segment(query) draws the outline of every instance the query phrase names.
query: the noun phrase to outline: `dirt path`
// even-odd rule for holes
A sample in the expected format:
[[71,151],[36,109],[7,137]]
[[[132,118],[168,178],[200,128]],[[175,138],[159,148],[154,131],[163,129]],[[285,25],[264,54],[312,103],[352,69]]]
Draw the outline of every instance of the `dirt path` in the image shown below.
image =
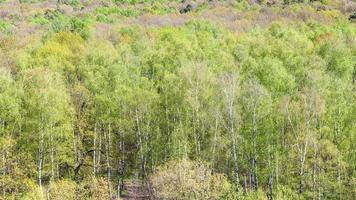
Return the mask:
[[125,182],[123,188],[123,194],[121,198],[121,199],[126,200],[149,200],[150,198],[149,192],[148,188],[139,181],[131,181],[129,182]]

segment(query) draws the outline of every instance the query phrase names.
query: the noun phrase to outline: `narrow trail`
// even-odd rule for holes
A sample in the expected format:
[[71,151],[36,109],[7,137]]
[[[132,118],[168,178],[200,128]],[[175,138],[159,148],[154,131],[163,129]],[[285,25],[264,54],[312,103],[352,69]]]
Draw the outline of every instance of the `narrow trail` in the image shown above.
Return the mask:
[[121,199],[126,200],[149,200],[150,198],[149,191],[147,187],[139,181],[133,181],[129,182],[125,182],[123,188],[123,194],[121,198]]

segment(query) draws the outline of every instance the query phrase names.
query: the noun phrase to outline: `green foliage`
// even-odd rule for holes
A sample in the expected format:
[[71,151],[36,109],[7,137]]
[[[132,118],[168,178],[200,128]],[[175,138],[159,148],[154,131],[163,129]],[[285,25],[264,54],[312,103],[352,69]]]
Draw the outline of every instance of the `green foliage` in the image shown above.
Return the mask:
[[70,0],[69,4],[73,7],[79,7],[81,5],[81,1],[79,0]]
[[42,200],[46,199],[44,195],[42,190],[41,189],[36,183],[32,182],[28,185],[30,185],[30,189],[25,193],[21,196],[21,199],[28,200]]
[[[15,122],[19,117],[20,107],[18,99],[20,95],[15,82],[11,76],[10,72],[5,68],[1,68],[0,71],[0,112],[1,110],[0,118],[3,124],[4,123],[6,122],[7,126],[11,125],[10,121]],[[3,130],[1,131],[10,131],[12,127],[4,127],[3,125]]]
[[9,21],[0,20],[0,31],[1,33],[10,34],[11,32],[11,27],[12,27],[11,23],[7,22]]
[[56,182],[51,182],[49,185],[48,192],[51,199],[60,200],[68,200],[75,199],[76,197],[76,183],[70,180],[60,180]]
[[70,22],[70,18],[69,18],[61,12],[57,10],[54,10],[56,11],[50,12],[45,13],[45,20],[46,18],[48,22],[46,23],[50,24],[50,25],[54,32],[59,32],[65,29]]
[[167,7],[164,2],[162,3],[158,1],[153,2],[153,3],[146,6],[145,7],[143,10],[150,13],[155,14],[162,14],[173,13],[177,13],[177,9],[174,7]]
[[34,16],[31,20],[33,23],[43,25],[49,25],[54,32],[56,33],[66,31],[68,31],[79,34],[82,38],[86,39],[89,37],[90,33],[88,26],[90,24],[90,20],[86,18],[73,17],[69,17],[60,11],[58,10],[53,11],[49,10],[48,10],[43,14],[38,14]]
[[[55,10],[40,4],[24,3],[8,12],[1,12],[0,33],[0,111],[0,193],[4,199],[115,199],[118,188],[128,180],[141,179],[152,184],[155,196],[165,199],[293,199],[352,199],[355,195],[355,127],[356,33],[355,24],[347,20],[348,5],[339,2],[261,1],[257,4],[250,4],[246,1],[230,2],[208,2],[197,5],[196,12],[182,15],[177,12],[181,2],[138,0],[109,2],[73,1],[60,2]],[[128,195],[131,191],[121,191]]]
[[[127,17],[134,17],[139,15],[139,12],[136,10],[128,8],[125,9],[116,7],[100,7],[95,10],[95,12],[97,16],[97,20],[102,21],[104,18],[113,20],[114,19],[110,17],[113,15],[119,15]],[[110,22],[112,23],[114,21],[108,21],[104,20],[103,22]]]
[[240,11],[254,10],[258,10],[260,9],[260,5],[258,4],[252,4],[252,5],[250,4],[246,1],[237,1],[234,5],[235,8]]
[[[109,194],[110,186],[108,185],[108,181],[104,178],[88,177],[87,178],[83,180],[79,186],[79,196],[76,196],[82,199],[90,199],[95,200],[106,199],[110,199]],[[113,190],[112,187],[111,190]]]
[[113,2],[118,3],[134,4],[147,3],[153,3],[157,2],[162,3],[166,3],[169,1],[165,0],[113,0]]
[[152,175],[151,182],[156,198],[171,199],[219,199],[235,199],[236,195],[233,190],[233,188],[224,175],[220,174],[212,174],[211,169],[210,169],[202,163],[185,160],[179,161],[172,161],[157,169],[157,171]]
[[298,194],[290,188],[286,187],[287,186],[282,186],[278,185],[277,187],[277,191],[275,195],[275,198],[283,200],[292,199],[299,199]]
[[[71,108],[69,104],[69,98],[64,88],[65,86],[60,75],[56,73],[53,73],[47,69],[40,69],[27,70],[23,71],[21,77],[24,89],[26,88],[22,102],[23,106],[27,107],[32,112],[23,112],[22,115],[25,119],[25,123],[23,125],[24,132],[19,139],[19,146],[24,149],[31,154],[33,160],[38,160],[38,150],[34,150],[34,148],[44,148],[42,151],[46,148],[50,154],[47,154],[47,159],[51,158],[51,163],[43,166],[44,174],[50,175],[53,177],[54,162],[56,162],[57,166],[72,165],[73,160],[72,143],[73,140],[71,119]],[[40,135],[34,135],[31,130],[35,130]],[[62,175],[66,176],[69,174],[64,174]]]
[[72,82],[76,75],[75,72],[77,63],[80,63],[81,57],[84,51],[84,45],[83,47],[84,40],[77,34],[70,32],[62,32],[54,35],[53,37],[37,50],[32,60],[28,63],[28,67],[39,66],[50,68],[56,71],[60,71],[66,78],[67,82]]
[[[268,199],[266,195],[262,190],[258,190],[258,191],[251,192],[247,192],[246,196],[245,194],[244,197],[241,199],[248,200],[266,200]],[[283,196],[282,198],[276,198],[278,199],[282,199],[280,200],[284,199]]]

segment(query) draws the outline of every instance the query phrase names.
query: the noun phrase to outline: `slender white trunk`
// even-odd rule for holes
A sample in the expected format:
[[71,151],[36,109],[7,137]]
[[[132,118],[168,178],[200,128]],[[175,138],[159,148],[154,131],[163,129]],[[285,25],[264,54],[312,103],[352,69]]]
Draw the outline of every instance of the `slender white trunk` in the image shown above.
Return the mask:
[[42,192],[42,174],[43,166],[44,148],[44,128],[43,126],[44,122],[43,115],[41,115],[40,124],[39,144],[39,151],[38,172],[38,182],[41,190]]
[[215,122],[214,137],[213,145],[212,150],[212,157],[211,159],[213,167],[214,167],[215,157],[215,155],[217,140],[218,124],[218,120],[216,117]]
[[108,130],[107,136],[106,149],[106,155],[107,171],[108,181],[109,193],[110,199],[112,199],[112,195],[111,182],[111,170],[110,157],[110,153],[111,137],[111,125],[109,121]]
[[[4,147],[2,150],[2,160],[3,168],[3,172],[2,174],[4,178],[6,174],[6,150]],[[2,127],[2,131],[1,134],[2,132],[1,136],[5,137],[5,121],[2,121],[1,119],[0,120],[1,121],[3,122],[1,123]],[[6,199],[6,191],[5,184],[4,182],[2,186],[3,190],[3,199]]]
[[198,146],[196,128],[197,130],[196,126],[195,113],[193,113],[193,135],[194,139],[195,153],[197,158],[199,158]]
[[279,156],[277,152],[277,150],[275,154],[276,154],[276,183],[278,186],[279,182]]
[[[199,111],[197,108],[196,113],[196,123],[197,123],[196,127],[195,131],[196,130],[197,143],[198,157],[199,159],[201,156],[201,138],[200,134],[201,136],[200,130],[201,132],[200,127],[201,129],[200,124],[199,115]],[[198,98],[196,101],[198,102]]]
[[144,164],[145,162],[143,145],[142,141],[141,124],[139,114],[137,108],[136,111],[136,117],[137,129],[137,133],[138,145],[140,149],[139,152],[140,152],[141,168],[142,171],[141,172],[143,177],[145,177],[146,176],[145,171],[145,164]]
[[97,132],[96,134],[97,130],[97,124],[95,123],[94,131],[94,135],[93,148],[93,174],[95,178],[96,175],[96,138]]
[[[341,177],[341,172],[340,161],[341,163],[340,158],[341,156],[338,150],[337,163],[337,179],[339,194],[339,199],[342,199],[342,195],[341,188],[342,190]],[[336,144],[339,149],[340,141],[340,134],[341,132],[339,122],[337,122],[336,133],[336,141],[337,139]],[[338,110],[338,117],[339,119],[341,113],[340,111],[340,107]]]
[[184,158],[187,159],[188,159],[188,153],[187,146],[187,142],[185,142],[184,149]]
[[316,181],[317,175],[317,163],[316,165],[317,157],[317,145],[315,141],[313,144],[314,151],[313,158],[313,175],[312,173],[313,181],[313,199],[316,199],[317,185]]
[[232,102],[229,108],[229,112],[230,130],[230,136],[232,140],[232,149],[234,164],[234,169],[235,179],[237,186],[239,183],[239,179],[238,166],[237,149],[237,145],[235,131],[233,115],[233,107]]
[[307,151],[308,145],[308,139],[306,138],[305,137],[302,145],[298,144],[297,145],[299,152],[299,180],[299,192],[300,194],[303,193],[304,189],[304,183],[303,185],[304,179],[304,166],[306,158]]
[[100,173],[101,160],[101,156],[102,144],[102,135],[100,131],[99,133],[99,142],[98,157],[97,161],[98,165],[96,169],[97,172],[99,170]]
[[223,78],[223,91],[225,98],[225,104],[227,113],[227,128],[232,144],[232,150],[231,148],[233,158],[234,170],[235,181],[237,186],[238,198],[240,200],[239,181],[238,162],[237,143],[236,139],[237,141],[235,126],[235,120],[238,120],[236,114],[234,113],[235,105],[235,100],[237,97],[239,86],[237,74],[229,74],[228,76],[224,77]]
[[253,131],[252,135],[253,149],[252,168],[253,170],[253,189],[256,190],[258,189],[258,185],[257,168],[257,163],[256,148],[257,132],[257,128],[256,111],[256,105],[254,105],[253,110]]
[[[51,148],[50,152],[51,166],[51,177],[50,181],[53,181],[55,176],[54,167],[54,150],[53,133],[51,132],[50,135],[50,140]],[[53,130],[53,128],[51,128],[51,130],[52,132]]]
[[[3,169],[3,173],[2,174],[4,178],[6,174],[6,151],[7,150],[3,149],[2,154]],[[5,184],[4,182],[2,186],[3,190],[3,199],[6,199],[6,189]]]
[[[167,130],[167,134],[168,140],[170,139],[170,133],[171,135],[169,124],[170,126],[169,120],[168,105],[168,101],[167,92],[165,92],[165,114]],[[170,143],[171,142],[168,142],[168,145],[164,145],[165,151],[165,160],[166,162],[169,152],[170,150],[171,152]]]
[[40,134],[40,139],[39,154],[38,171],[38,179],[40,188],[42,189],[42,177],[43,161],[43,154],[44,148],[43,150],[44,143],[43,145],[44,136],[43,129]]

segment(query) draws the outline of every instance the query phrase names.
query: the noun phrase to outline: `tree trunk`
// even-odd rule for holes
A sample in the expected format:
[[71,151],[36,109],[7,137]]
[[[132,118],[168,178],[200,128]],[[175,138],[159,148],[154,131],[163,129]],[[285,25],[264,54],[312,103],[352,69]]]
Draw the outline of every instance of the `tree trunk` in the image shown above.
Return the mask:
[[99,133],[99,145],[97,153],[98,152],[97,164],[96,169],[97,173],[99,171],[100,173],[101,167],[101,159],[102,143],[102,134],[100,130]]
[[232,103],[229,109],[229,113],[230,129],[230,136],[232,140],[232,149],[234,164],[234,169],[235,179],[237,186],[239,183],[239,179],[238,166],[237,149],[236,139],[234,123],[233,116],[233,110]]
[[43,148],[44,144],[42,143],[44,143],[43,139],[44,141],[43,131],[41,131],[40,138],[39,154],[38,171],[38,179],[39,185],[42,191],[42,177],[43,161],[43,156],[44,150]]
[[[4,178],[6,174],[6,151],[4,148],[2,151],[2,156],[3,168],[3,172],[2,174]],[[2,185],[1,184],[3,191],[3,199],[5,200],[6,198],[6,187],[4,181]]]
[[302,194],[304,191],[304,185],[303,181],[304,177],[304,167],[306,156],[308,144],[308,142],[307,138],[304,138],[304,144],[302,146],[298,144],[299,154],[300,163],[299,164],[299,194]]
[[218,120],[216,117],[215,121],[214,136],[212,151],[212,155],[211,162],[213,166],[214,169],[215,158],[215,155],[217,140],[218,124]]
[[145,161],[143,149],[142,138],[141,127],[141,123],[139,118],[141,118],[137,115],[139,115],[137,108],[136,110],[136,117],[137,133],[138,144],[139,148],[140,156],[141,164],[140,162],[141,168],[141,174],[144,179],[145,177],[145,171],[144,167],[145,167],[144,163]]
[[51,167],[51,176],[50,181],[53,181],[55,176],[54,169],[54,149],[53,134],[52,130],[53,132],[53,126],[51,129],[50,137],[50,141],[51,147],[50,151]]
[[229,135],[231,139],[231,145],[232,143],[231,151],[233,158],[234,171],[235,181],[237,186],[238,198],[239,200],[239,175],[237,146],[236,136],[235,129],[235,120],[238,118],[235,116],[234,109],[234,102],[237,97],[238,94],[237,94],[239,87],[237,74],[228,74],[227,76],[223,77],[222,82],[223,80],[223,92],[225,96],[225,104],[227,113],[227,128]]
[[109,122],[107,135],[106,148],[106,155],[107,171],[107,178],[109,190],[109,194],[111,200],[112,199],[111,178],[111,170],[110,157],[110,153],[111,137],[111,123]]
[[273,179],[272,174],[269,178],[268,185],[268,191],[269,189],[268,195],[268,199],[271,199],[269,200],[273,199]]
[[259,190],[258,189],[258,185],[257,168],[257,163],[256,158],[257,160],[256,151],[256,146],[257,132],[257,128],[256,111],[256,107],[254,104],[253,111],[253,130],[252,137],[253,149],[252,162],[252,166],[251,166],[253,171],[252,174],[253,182],[253,186],[252,186],[255,191]]
[[312,184],[313,192],[313,198],[314,200],[316,199],[317,185],[316,181],[317,175],[317,162],[316,164],[317,158],[317,145],[315,141],[313,145],[314,150],[313,159],[313,172],[312,176],[313,178],[313,186]]
[[[120,136],[119,148],[121,155],[121,157],[119,163],[119,167],[118,171],[119,177],[119,194],[120,196],[123,188],[123,180],[125,171],[125,158],[124,137],[122,132],[121,131]],[[118,197],[120,197],[119,195]]]
[[[3,173],[2,174],[4,178],[6,174],[6,167],[7,169],[6,162],[6,150],[3,146],[2,153],[2,159],[3,169]],[[3,199],[5,200],[6,198],[6,189],[4,181],[1,186],[3,190]],[[1,136],[4,137],[5,137],[5,121],[0,120],[1,121],[2,121],[1,126],[2,124],[2,132]]]
[[43,126],[44,122],[43,115],[41,115],[41,120],[40,124],[41,124],[40,130],[39,147],[39,153],[38,170],[38,182],[41,190],[42,192],[42,174],[43,166],[44,148],[44,128]]
[[96,137],[97,133],[97,125],[95,122],[94,133],[93,148],[93,174],[95,178],[96,175],[96,139],[97,135]]

